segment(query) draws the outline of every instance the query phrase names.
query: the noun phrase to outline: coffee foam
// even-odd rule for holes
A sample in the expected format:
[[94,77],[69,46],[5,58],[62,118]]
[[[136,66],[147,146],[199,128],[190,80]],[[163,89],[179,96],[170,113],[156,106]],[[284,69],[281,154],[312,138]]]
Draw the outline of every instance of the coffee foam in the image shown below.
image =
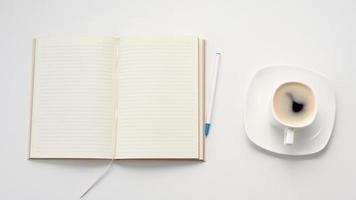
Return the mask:
[[277,119],[281,122],[291,127],[301,127],[306,125],[310,123],[314,119],[316,112],[316,102],[314,94],[312,90],[307,86],[303,84],[295,82],[289,82],[291,83],[286,83],[278,87],[274,95],[273,100],[273,110]]

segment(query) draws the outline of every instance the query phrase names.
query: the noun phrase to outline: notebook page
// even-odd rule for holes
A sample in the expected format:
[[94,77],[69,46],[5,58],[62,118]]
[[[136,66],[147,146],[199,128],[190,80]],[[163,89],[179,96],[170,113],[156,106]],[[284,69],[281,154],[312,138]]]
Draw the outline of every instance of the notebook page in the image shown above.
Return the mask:
[[33,104],[31,134],[31,141],[30,158],[112,158],[114,150],[113,128],[114,126],[114,74],[115,60],[117,52],[117,40],[112,38],[92,37],[55,37],[37,39],[35,45]]
[[117,143],[117,158],[192,158],[197,159],[199,156],[199,129],[198,100],[198,38],[185,36],[183,37],[134,37],[120,38],[118,66],[118,120]]

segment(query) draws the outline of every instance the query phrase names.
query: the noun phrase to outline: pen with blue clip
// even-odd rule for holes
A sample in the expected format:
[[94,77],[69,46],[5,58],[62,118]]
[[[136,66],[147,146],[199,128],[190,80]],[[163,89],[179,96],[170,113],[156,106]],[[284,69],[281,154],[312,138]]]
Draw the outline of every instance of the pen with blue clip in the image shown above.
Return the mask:
[[213,76],[213,80],[210,94],[209,105],[207,113],[205,125],[204,129],[205,131],[205,136],[208,136],[210,127],[211,125],[211,121],[213,110],[215,97],[216,91],[217,82],[220,65],[221,53],[216,53],[215,67]]

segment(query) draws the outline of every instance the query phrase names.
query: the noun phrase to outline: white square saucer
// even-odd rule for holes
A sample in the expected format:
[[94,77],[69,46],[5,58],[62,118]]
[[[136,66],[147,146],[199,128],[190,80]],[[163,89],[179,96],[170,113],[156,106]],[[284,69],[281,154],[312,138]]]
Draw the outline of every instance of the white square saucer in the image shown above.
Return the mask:
[[[246,103],[244,113],[244,125],[246,134],[251,141],[265,150],[279,154],[296,156],[313,154],[323,150],[328,143],[333,130],[336,112],[336,100],[333,88],[328,81],[323,75],[301,68],[290,66],[273,66],[262,69],[255,74],[249,86],[246,99]],[[290,81],[302,82],[310,86],[313,90],[317,99],[318,111],[317,115],[314,121],[310,126],[296,130],[294,141],[294,145],[283,145],[283,127],[277,126],[273,122],[271,107],[271,101],[273,93],[278,86],[283,83]]]

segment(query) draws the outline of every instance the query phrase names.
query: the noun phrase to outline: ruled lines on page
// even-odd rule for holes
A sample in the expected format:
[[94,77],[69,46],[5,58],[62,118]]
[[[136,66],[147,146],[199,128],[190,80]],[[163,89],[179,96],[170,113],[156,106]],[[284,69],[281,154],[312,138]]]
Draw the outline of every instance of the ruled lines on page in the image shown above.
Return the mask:
[[113,148],[114,98],[114,88],[113,73],[117,48],[117,40],[113,38],[95,37],[50,37],[36,40],[33,98],[33,104],[31,138],[31,153],[30,157],[35,158],[111,158],[113,154]]
[[199,118],[198,113],[198,38],[186,36],[181,37],[134,37],[120,38],[119,56],[118,63],[118,121],[117,154],[117,158],[198,158],[199,143],[198,140],[198,122]]

